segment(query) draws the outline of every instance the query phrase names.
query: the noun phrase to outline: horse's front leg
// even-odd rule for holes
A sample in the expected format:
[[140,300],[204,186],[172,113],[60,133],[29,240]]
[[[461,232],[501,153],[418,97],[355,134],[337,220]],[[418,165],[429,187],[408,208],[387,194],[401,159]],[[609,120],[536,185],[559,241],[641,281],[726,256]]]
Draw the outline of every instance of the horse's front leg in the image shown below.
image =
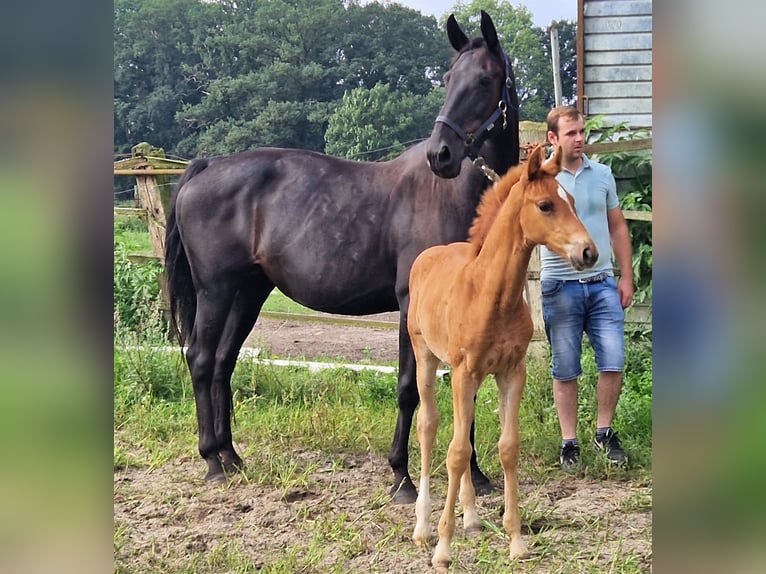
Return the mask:
[[430,475],[433,446],[440,418],[435,398],[435,376],[439,361],[427,348],[424,341],[421,339],[413,343],[419,345],[416,355],[417,367],[417,383],[421,402],[417,417],[417,433],[421,451],[421,469],[418,498],[415,505],[416,515],[416,522],[412,537],[415,544],[421,546],[427,545],[431,536],[430,519],[432,508],[430,492]]
[[[472,447],[472,452],[470,462],[470,475],[476,495],[485,495],[492,492],[492,485],[489,479],[481,470],[478,464],[475,443],[475,420],[471,422],[470,433],[470,443]],[[474,396],[474,404],[475,406],[476,396]]]
[[472,531],[479,528],[478,519],[475,514],[473,489],[470,481],[461,479],[468,471],[472,447],[469,438],[469,429],[475,413],[473,397],[478,388],[477,375],[469,373],[463,365],[456,369],[453,378],[452,385],[454,426],[452,439],[448,448],[447,457],[448,485],[444,508],[438,525],[438,541],[431,562],[436,569],[445,570],[449,567],[451,560],[451,543],[455,528],[455,507],[459,490],[462,498],[461,502],[467,508],[468,514],[466,525]]
[[504,506],[503,525],[510,541],[510,558],[527,558],[530,554],[529,550],[521,535],[521,525],[518,494],[518,471],[520,446],[519,427],[519,409],[526,378],[526,367],[523,357],[519,364],[508,373],[501,375],[497,374],[497,380],[499,395],[499,411],[501,426],[501,434],[498,446],[500,458],[504,473]]
[[394,483],[391,489],[391,494],[395,503],[400,504],[410,504],[415,502],[417,498],[417,491],[411,479],[408,468],[408,445],[414,413],[419,401],[416,379],[416,366],[415,359],[407,329],[407,314],[404,310],[400,315],[399,348],[399,369],[397,387],[398,415],[392,446],[388,460],[394,473]]

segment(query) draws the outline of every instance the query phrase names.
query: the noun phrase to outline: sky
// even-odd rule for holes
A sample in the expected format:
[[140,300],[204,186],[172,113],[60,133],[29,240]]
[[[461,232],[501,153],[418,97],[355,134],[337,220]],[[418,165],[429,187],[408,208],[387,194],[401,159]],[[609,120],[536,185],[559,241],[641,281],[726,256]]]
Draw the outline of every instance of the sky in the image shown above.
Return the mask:
[[[564,19],[574,21],[576,20],[577,0],[511,0],[511,4],[517,7],[521,5],[525,6],[532,14],[533,23],[537,26],[546,29],[552,21]],[[456,4],[456,0],[392,0],[402,5],[415,9],[426,15],[434,15],[437,19],[442,15],[450,12],[451,8]]]

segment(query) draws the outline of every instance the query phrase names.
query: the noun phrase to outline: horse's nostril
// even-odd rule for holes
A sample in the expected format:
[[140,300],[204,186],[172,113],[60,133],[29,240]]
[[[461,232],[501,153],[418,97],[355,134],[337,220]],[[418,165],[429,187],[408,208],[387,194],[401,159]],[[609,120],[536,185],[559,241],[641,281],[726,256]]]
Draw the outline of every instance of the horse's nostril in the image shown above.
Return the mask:
[[443,146],[439,152],[438,157],[439,161],[443,163],[445,163],[449,161],[451,156],[449,148],[447,146]]
[[590,247],[586,247],[584,250],[583,255],[583,261],[589,264],[595,263],[595,262],[597,258],[594,254],[595,250]]

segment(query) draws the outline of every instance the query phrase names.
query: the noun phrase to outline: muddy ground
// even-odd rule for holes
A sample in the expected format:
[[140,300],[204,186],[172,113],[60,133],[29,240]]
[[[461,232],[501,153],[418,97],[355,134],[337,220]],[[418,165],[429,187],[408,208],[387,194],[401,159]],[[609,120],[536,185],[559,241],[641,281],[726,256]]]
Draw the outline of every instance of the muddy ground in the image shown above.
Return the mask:
[[[335,456],[320,452],[294,452],[293,458],[301,468],[316,468],[305,483],[282,490],[237,479],[225,487],[212,487],[201,482],[204,464],[200,459],[179,460],[156,468],[114,469],[115,572],[256,572],[268,566],[279,572],[433,572],[429,566],[430,551],[414,547],[409,539],[414,521],[414,507],[392,505],[386,495],[391,473],[385,457],[372,455],[345,456],[340,464]],[[545,484],[533,483],[521,476],[520,495],[527,538],[533,540],[533,560],[513,567],[505,555],[507,544],[500,535],[487,529],[478,540],[467,540],[458,527],[453,547],[455,554],[452,572],[480,572],[488,569],[476,561],[478,542],[497,548],[497,559],[508,562],[508,571],[535,572],[605,572],[626,561],[630,572],[651,572],[651,486],[634,484],[624,480],[594,480],[565,476],[556,471]],[[341,358],[347,362],[388,362],[397,360],[397,331],[260,319],[247,344],[269,349],[270,356],[303,358]],[[498,488],[492,494],[479,498],[479,516],[501,529],[502,495]],[[443,500],[443,488],[434,486],[434,529]],[[395,314],[381,317],[395,320]]]

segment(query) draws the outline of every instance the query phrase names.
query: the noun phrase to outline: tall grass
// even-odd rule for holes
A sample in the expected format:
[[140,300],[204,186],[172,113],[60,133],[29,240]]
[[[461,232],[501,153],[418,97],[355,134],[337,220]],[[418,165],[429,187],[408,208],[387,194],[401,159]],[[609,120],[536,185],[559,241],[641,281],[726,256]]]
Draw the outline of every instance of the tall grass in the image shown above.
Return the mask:
[[[295,453],[320,451],[333,468],[342,468],[346,459],[362,454],[387,455],[397,414],[396,375],[371,371],[357,372],[340,368],[313,372],[303,368],[266,366],[243,357],[238,363],[232,378],[235,441],[247,465],[242,480],[276,490],[283,498],[296,490],[316,488],[316,463],[298,458]],[[129,263],[116,237],[115,285],[132,286],[115,292],[114,379],[114,469],[171,469],[179,460],[199,460],[200,474],[204,465],[197,452],[197,426],[192,384],[180,350],[161,350],[169,345],[153,273]],[[354,520],[332,508],[316,508],[309,518],[296,515],[295,526],[306,534],[301,544],[288,544],[262,564],[253,564],[248,539],[216,539],[207,550],[151,546],[152,556],[132,561],[122,553],[134,533],[119,521],[114,528],[115,572],[151,571],[164,572],[343,572],[356,557],[364,571],[379,571],[365,562],[379,553],[401,552],[403,565],[423,558],[409,541],[409,522],[395,518],[383,486]],[[631,459],[627,469],[612,470],[585,447],[579,478],[607,478],[650,485],[651,461],[651,340],[639,333],[630,337],[624,388],[614,421]],[[521,441],[521,481],[543,485],[559,474],[558,467],[559,430],[553,403],[549,361],[546,357],[529,359],[527,384],[520,411]],[[536,563],[545,563],[549,572],[602,572],[604,567],[601,548],[582,550],[582,532],[607,544],[610,530],[609,522],[559,523],[563,519],[551,516],[549,507],[536,505],[528,495],[521,516],[540,558],[522,572],[536,571]],[[455,542],[454,570],[495,574],[508,566],[500,518],[490,515],[485,522],[487,534],[478,539]],[[496,386],[490,378],[480,389],[476,407],[477,451],[481,467],[497,482],[502,473],[496,450],[499,433]],[[434,486],[437,496],[446,483],[445,457],[452,430],[451,390],[448,376],[437,384],[437,401],[442,419],[434,448]],[[584,445],[592,439],[596,414],[595,393],[596,370],[591,349],[585,346],[580,387],[579,436]],[[646,570],[644,555],[619,548],[610,558],[609,571],[635,574]],[[410,439],[411,475],[419,475],[419,449],[414,431]],[[625,503],[647,511],[651,506],[651,494],[640,492]],[[366,527],[386,534],[371,537]],[[371,480],[385,482],[385,478],[375,476]]]
[[[118,437],[135,437],[124,442],[153,448],[120,450],[120,439],[116,443],[116,464],[146,465],[180,456],[195,456],[194,439],[196,424],[189,372],[180,354],[149,350],[152,345],[168,345],[157,280],[158,266],[134,265],[127,258],[123,235],[127,230],[140,231],[143,222],[137,220],[115,228],[115,430]],[[390,444],[396,417],[396,376],[372,371],[357,372],[341,369],[313,372],[303,369],[266,366],[240,359],[232,378],[237,440],[246,445],[269,443],[276,437],[280,446],[385,454]],[[632,333],[627,348],[625,380],[614,423],[629,453],[631,463],[627,474],[649,474],[651,462],[651,335]],[[520,411],[523,459],[530,472],[546,472],[557,465],[559,434],[547,358],[530,358],[525,392]],[[483,467],[496,475],[501,473],[495,450],[498,438],[497,389],[491,379],[482,385],[477,400],[477,452]],[[595,429],[597,371],[591,347],[585,344],[581,379],[578,435],[583,444],[589,444]],[[443,462],[451,431],[451,392],[447,381],[437,386],[437,397],[442,417],[434,459]],[[609,473],[588,449],[583,449],[584,474],[600,476]],[[411,443],[412,460],[418,459],[417,440],[412,432]],[[169,440],[178,431],[183,431],[183,439]],[[285,296],[277,294],[278,306]],[[165,453],[156,453],[154,445]]]
[[[340,368],[313,372],[305,368],[268,366],[242,358],[232,377],[236,441],[246,445],[271,445],[272,452],[258,451],[264,462],[284,449],[297,448],[334,452],[387,454],[396,418],[396,375],[367,371],[357,372]],[[134,449],[129,462],[126,453],[119,453],[121,464],[147,465],[181,456],[196,456],[193,442],[196,425],[191,384],[181,353],[115,347],[115,433],[127,443],[148,446],[140,457]],[[605,468],[595,454],[584,448],[585,475],[600,476],[622,472],[624,476],[648,475],[651,467],[651,360],[648,345],[633,344],[628,351],[629,366],[615,420],[631,459],[627,471],[615,471]],[[528,473],[546,473],[557,465],[559,434],[547,361],[529,359],[527,385],[520,411],[522,453]],[[482,387],[477,398],[477,452],[483,467],[496,477],[502,472],[495,452],[499,434],[496,386],[490,378]],[[589,444],[595,430],[596,407],[595,386],[597,375],[591,351],[587,347],[584,354],[584,373],[580,382],[579,435],[582,443]],[[439,462],[436,472],[441,474],[451,431],[452,404],[450,384],[445,380],[437,386],[437,400],[442,417],[436,442],[434,460]],[[411,441],[412,458],[417,461],[418,447],[414,432]],[[185,438],[174,440],[173,435],[180,432]]]

